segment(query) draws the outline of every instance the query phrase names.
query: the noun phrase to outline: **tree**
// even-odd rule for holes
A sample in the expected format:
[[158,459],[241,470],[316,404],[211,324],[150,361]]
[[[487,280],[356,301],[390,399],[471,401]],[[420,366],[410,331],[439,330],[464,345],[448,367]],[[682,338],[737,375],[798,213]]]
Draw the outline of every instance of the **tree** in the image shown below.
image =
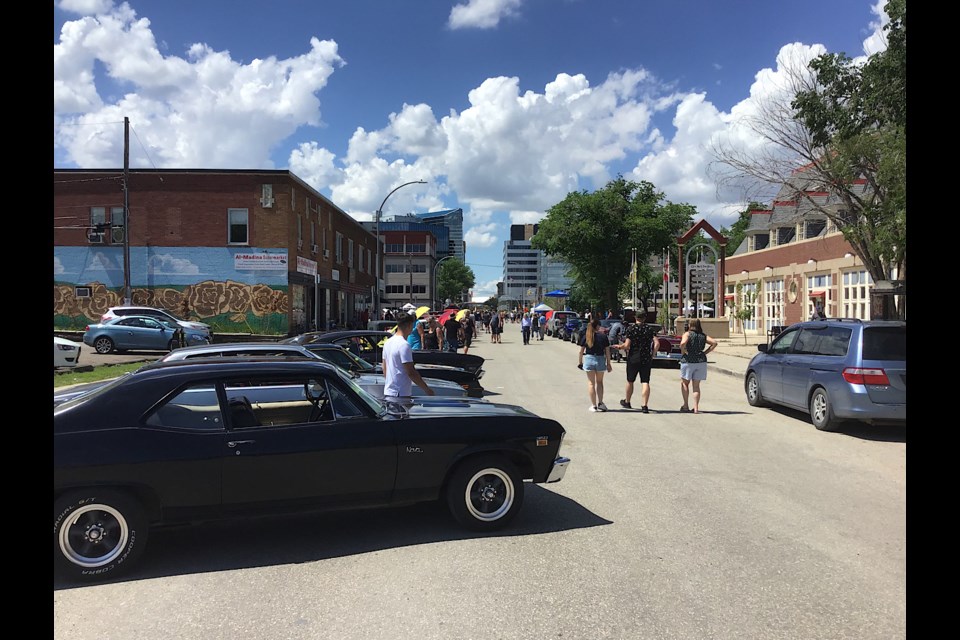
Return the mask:
[[441,300],[451,299],[456,302],[460,302],[463,294],[475,285],[475,277],[472,269],[457,258],[453,258],[440,264],[437,275],[437,292]]
[[[692,205],[665,202],[661,193],[649,182],[632,182],[619,176],[594,193],[570,192],[563,201],[552,206],[539,224],[538,232],[532,239],[532,246],[551,256],[556,256],[571,265],[580,300],[592,302],[591,307],[620,308],[619,292],[631,269],[631,250],[636,247],[638,264],[644,262],[652,255],[658,255],[685,228],[691,224],[695,211]],[[575,298],[571,290],[571,305]]]
[[494,311],[496,311],[498,307],[498,300],[496,296],[492,296],[484,302],[484,306]]
[[[741,284],[737,284],[737,297],[732,317],[741,322],[741,328],[744,323],[752,319],[754,314],[754,303],[756,295],[749,291],[743,292]],[[744,344],[747,344],[746,332],[744,329]]]
[[[833,222],[863,262],[874,281],[906,279],[906,0],[889,0],[884,9],[891,21],[884,27],[888,47],[861,64],[843,54],[826,54],[814,59],[807,68],[792,68],[786,93],[759,105],[759,110],[740,121],[770,144],[756,152],[747,152],[729,145],[714,144],[716,178],[721,182],[741,181],[781,186],[790,198],[801,200]],[[897,315],[905,319],[905,296],[901,296]],[[816,195],[822,191],[832,195],[826,200]]]

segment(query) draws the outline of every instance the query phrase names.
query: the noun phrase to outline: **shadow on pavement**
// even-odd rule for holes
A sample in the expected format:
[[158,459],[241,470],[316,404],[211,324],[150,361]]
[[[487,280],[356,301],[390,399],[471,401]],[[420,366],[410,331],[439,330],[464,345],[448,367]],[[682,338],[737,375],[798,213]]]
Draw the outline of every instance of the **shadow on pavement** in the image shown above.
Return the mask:
[[[611,524],[610,520],[599,517],[572,500],[539,485],[525,483],[525,501],[516,517],[504,530],[490,533],[478,533],[459,527],[442,503],[425,503],[406,507],[334,512],[310,515],[239,520],[151,531],[148,545],[139,565],[128,575],[93,584],[124,582],[177,575],[310,562],[407,546],[470,539],[510,537],[544,534]],[[55,577],[54,590],[82,587],[88,585]]]
[[[871,425],[866,423],[854,421],[848,421],[840,424],[835,432],[824,432],[824,436],[833,435],[844,436],[879,442],[906,442],[906,425]],[[798,420],[804,428],[815,429],[808,413],[786,407],[772,406],[754,410],[757,411],[770,411],[776,413],[785,418]]]

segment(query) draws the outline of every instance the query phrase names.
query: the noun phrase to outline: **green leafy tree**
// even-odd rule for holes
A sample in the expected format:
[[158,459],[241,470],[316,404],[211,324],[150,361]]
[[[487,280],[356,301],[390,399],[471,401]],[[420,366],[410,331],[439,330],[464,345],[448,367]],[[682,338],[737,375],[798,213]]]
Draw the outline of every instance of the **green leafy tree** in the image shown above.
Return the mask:
[[461,302],[463,294],[475,285],[475,277],[472,269],[457,258],[453,258],[440,264],[437,275],[437,290],[441,300],[451,299],[455,302]]
[[491,310],[496,310],[498,307],[498,300],[496,296],[492,296],[483,303],[485,307],[489,308]]
[[[786,98],[759,103],[757,111],[739,121],[772,144],[758,152],[747,152],[729,145],[716,145],[713,150],[718,163],[712,168],[719,182],[761,185],[779,185],[794,189],[790,197],[801,200],[833,222],[863,262],[874,281],[906,279],[906,0],[890,0],[883,9],[891,21],[883,28],[888,47],[861,63],[843,54],[825,54],[813,60],[808,68],[784,69],[791,82]],[[900,296],[897,315],[904,319],[906,296]],[[817,193],[826,191],[834,196],[825,202]]]
[[[740,321],[742,327],[744,323],[752,319],[754,315],[754,305],[756,294],[749,292],[742,292],[742,285],[738,284],[737,287],[738,301],[731,316]],[[744,338],[744,344],[747,344],[746,332],[743,330]]]
[[630,274],[632,249],[637,248],[638,263],[642,263],[672,243],[675,237],[691,224],[696,210],[692,205],[668,203],[650,182],[631,182],[619,176],[594,193],[583,191],[569,193],[564,200],[552,206],[539,224],[538,232],[532,239],[532,246],[571,265],[578,297],[571,292],[571,306],[575,301],[589,304],[590,308],[618,308],[623,282]]

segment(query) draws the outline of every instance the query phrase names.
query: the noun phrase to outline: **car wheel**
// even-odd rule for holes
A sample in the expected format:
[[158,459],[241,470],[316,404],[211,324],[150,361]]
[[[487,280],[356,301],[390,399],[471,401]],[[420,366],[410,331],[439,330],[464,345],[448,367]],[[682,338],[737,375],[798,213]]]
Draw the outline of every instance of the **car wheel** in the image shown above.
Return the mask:
[[762,407],[767,405],[760,392],[758,375],[754,372],[750,372],[747,376],[745,383],[745,386],[748,402],[751,406],[758,407]]
[[810,398],[809,411],[813,425],[819,430],[824,431],[833,431],[837,430],[839,423],[833,412],[831,403],[828,395],[825,389],[821,388],[816,388]]
[[116,491],[91,489],[68,493],[54,503],[54,548],[55,568],[65,576],[80,580],[100,579],[117,574],[133,565],[142,553],[147,540],[148,529],[147,520],[140,506],[128,495]]
[[491,531],[506,525],[518,512],[523,502],[524,486],[522,479],[514,464],[502,456],[481,456],[466,460],[456,469],[449,482],[446,494],[449,509],[454,517],[462,526],[479,531]]
[[114,342],[108,337],[103,336],[96,339],[93,346],[96,352],[100,354],[109,354],[115,349]]

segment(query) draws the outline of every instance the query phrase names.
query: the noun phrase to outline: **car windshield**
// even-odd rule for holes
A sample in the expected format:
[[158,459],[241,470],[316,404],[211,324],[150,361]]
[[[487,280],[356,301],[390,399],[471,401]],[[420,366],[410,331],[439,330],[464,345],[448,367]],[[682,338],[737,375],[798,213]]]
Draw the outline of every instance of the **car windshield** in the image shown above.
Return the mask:
[[345,385],[351,388],[368,406],[379,418],[387,413],[386,407],[375,397],[365,390],[352,379],[349,374],[338,368],[336,371]]

